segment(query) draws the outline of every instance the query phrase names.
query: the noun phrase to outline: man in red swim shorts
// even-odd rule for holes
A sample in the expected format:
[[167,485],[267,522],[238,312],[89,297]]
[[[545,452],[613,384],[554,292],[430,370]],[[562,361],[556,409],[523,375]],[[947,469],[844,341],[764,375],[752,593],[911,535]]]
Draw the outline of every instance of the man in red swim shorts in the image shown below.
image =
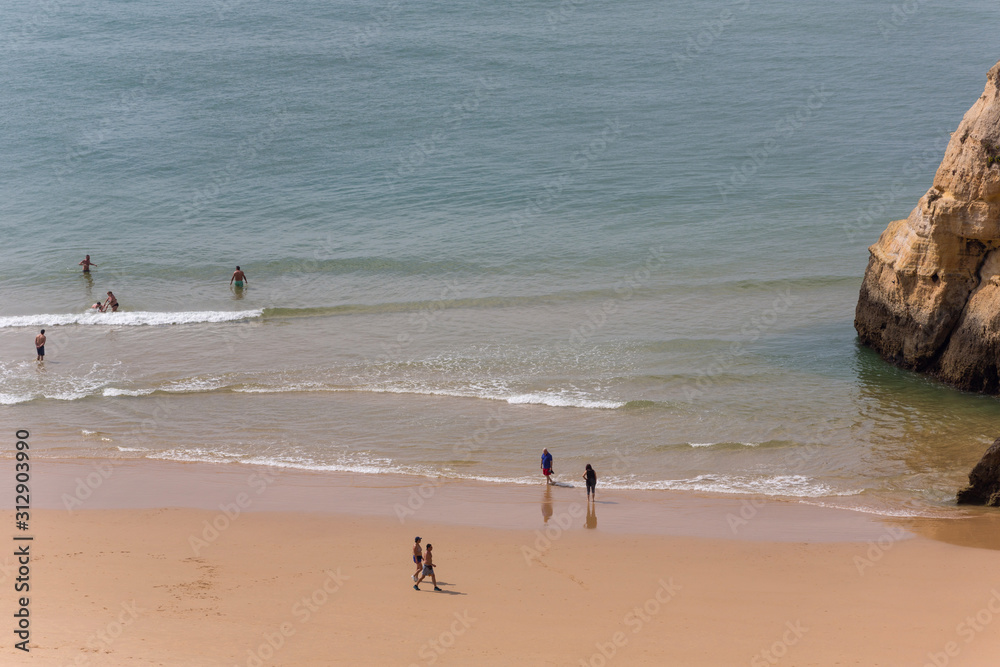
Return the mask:
[[552,470],[553,458],[546,448],[543,452],[541,459],[541,468],[544,476],[545,476],[547,484],[552,484],[551,477],[554,471]]

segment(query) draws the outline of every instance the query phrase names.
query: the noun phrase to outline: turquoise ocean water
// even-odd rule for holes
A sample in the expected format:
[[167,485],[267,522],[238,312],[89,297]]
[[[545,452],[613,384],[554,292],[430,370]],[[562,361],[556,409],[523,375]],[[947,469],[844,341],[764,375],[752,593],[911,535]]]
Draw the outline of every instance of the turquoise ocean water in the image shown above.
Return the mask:
[[[1000,428],[998,399],[962,393],[887,365],[857,344],[851,322],[869,245],[892,219],[904,218],[930,184],[950,133],[983,90],[986,71],[1000,58],[999,5],[983,1],[888,3],[788,1],[684,2],[554,0],[519,3],[178,1],[158,3],[66,2],[7,7],[0,18],[0,227],[5,242],[0,274],[0,426],[31,429],[42,455],[266,463],[363,475],[391,472],[535,484],[541,447],[554,451],[557,472],[575,480],[589,461],[609,486],[765,494],[885,513],[947,513],[955,488]],[[109,289],[124,306],[118,314],[86,313]],[[31,338],[44,326],[50,338],[45,365],[35,365]],[[250,277],[246,291],[227,287],[237,263]],[[98,266],[88,279],[76,265],[88,252]]]

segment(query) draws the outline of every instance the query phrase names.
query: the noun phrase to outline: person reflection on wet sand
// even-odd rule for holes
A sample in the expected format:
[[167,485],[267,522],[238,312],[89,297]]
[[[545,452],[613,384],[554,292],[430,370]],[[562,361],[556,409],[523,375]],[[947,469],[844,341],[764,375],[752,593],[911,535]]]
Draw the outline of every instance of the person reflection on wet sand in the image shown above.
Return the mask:
[[585,527],[588,529],[595,529],[597,526],[596,507],[596,503],[588,503],[586,520]]
[[551,487],[546,485],[543,496],[541,508],[544,523],[548,523],[553,514],[553,509]]

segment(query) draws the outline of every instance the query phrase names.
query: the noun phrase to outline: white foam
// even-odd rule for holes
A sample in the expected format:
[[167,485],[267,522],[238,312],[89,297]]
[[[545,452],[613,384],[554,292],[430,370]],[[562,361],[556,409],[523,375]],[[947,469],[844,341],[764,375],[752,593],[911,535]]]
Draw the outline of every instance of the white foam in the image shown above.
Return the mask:
[[563,394],[544,392],[514,395],[506,397],[500,396],[483,396],[487,398],[492,398],[505,401],[511,404],[540,404],[555,407],[575,407],[599,409],[615,409],[624,406],[625,402],[609,400],[592,399]]
[[206,392],[211,391],[227,386],[227,382],[217,377],[207,378],[200,378],[197,377],[184,380],[172,382],[160,388],[162,391],[174,393]]
[[[169,450],[148,454],[148,458],[175,461],[213,463],[236,463],[323,472],[337,472],[363,474],[391,474],[483,482],[493,484],[533,486],[542,482],[537,475],[528,475],[507,477],[487,475],[463,474],[431,467],[400,464],[389,458],[375,457],[362,453],[353,453],[336,461],[317,461],[308,457],[254,455],[197,448]],[[713,475],[707,474],[688,479],[647,481],[625,478],[605,477],[601,479],[601,488],[616,490],[669,490],[692,491],[737,495],[750,495],[807,499],[858,495],[862,490],[838,490],[803,475],[781,475],[760,477]],[[119,447],[119,451],[150,451],[146,450],[130,450]],[[560,485],[573,486],[568,482],[559,482]],[[859,508],[843,507],[865,511]]]
[[0,393],[0,405],[11,405],[29,401],[32,400],[33,396],[29,394],[14,394]]
[[89,395],[87,391],[82,392],[76,391],[69,391],[52,394],[45,394],[44,397],[50,399],[72,401],[87,397]]
[[154,389],[132,390],[123,389],[112,387],[108,387],[103,390],[103,396],[107,397],[124,396],[141,396],[153,393]]
[[141,326],[148,325],[171,325],[178,324],[231,322],[259,318],[263,313],[263,309],[241,311],[198,311],[164,312],[140,311],[133,312],[101,313],[94,311],[76,314],[49,314],[0,317],[0,328],[60,326],[67,325]]
[[811,498],[837,496],[847,496],[859,494],[862,490],[840,491],[803,475],[778,475],[757,477],[737,475],[730,476],[724,475],[705,474],[688,479],[647,481],[610,479],[602,480],[602,485],[610,488],[644,490],[679,490],[729,494],[777,496]]
[[193,448],[181,450],[177,449],[169,450],[150,455],[149,458],[153,459],[188,462],[215,463],[235,463],[292,469],[326,472],[344,472],[366,474],[399,474],[438,477],[427,469],[394,465],[391,459],[381,458],[372,458],[359,454],[338,462],[320,463],[304,457],[273,457],[257,455],[247,455],[236,453]]
[[573,407],[597,409],[614,409],[622,407],[625,403],[620,401],[604,400],[580,397],[576,395],[550,392],[522,393],[499,393],[486,391],[433,389],[424,387],[394,387],[380,386],[378,387],[364,387],[357,390],[379,393],[420,394],[505,401],[510,404],[537,404],[555,407]]
[[[688,443],[690,447],[696,447],[694,448],[705,447],[709,447],[726,444],[734,444],[727,442],[723,443],[717,442],[711,442],[707,443]],[[757,447],[761,443],[749,442],[741,442],[736,444],[738,444],[749,447]]]
[[239,461],[237,460],[243,455],[234,453],[198,448],[191,449],[174,449],[162,451],[149,456],[152,459],[178,461],[218,463]]
[[852,511],[867,514],[900,518],[954,518],[955,514],[951,511],[935,511],[931,508],[918,509],[914,508],[884,507],[877,507],[862,505],[855,505],[806,500],[800,500],[801,503],[819,507]]
[[349,391],[345,389],[333,387],[316,382],[307,382],[290,385],[263,387],[241,387],[234,389],[235,392],[244,393],[275,393],[296,392],[319,391]]

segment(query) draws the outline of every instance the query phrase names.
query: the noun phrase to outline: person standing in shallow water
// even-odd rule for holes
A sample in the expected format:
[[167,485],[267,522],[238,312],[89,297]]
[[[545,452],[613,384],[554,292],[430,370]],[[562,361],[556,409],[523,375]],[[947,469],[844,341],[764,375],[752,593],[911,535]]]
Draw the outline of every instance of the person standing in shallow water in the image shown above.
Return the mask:
[[119,305],[117,300],[112,291],[108,291],[103,310],[106,311],[109,307],[113,313],[118,311]]
[[83,261],[80,262],[79,265],[83,266],[83,273],[90,273],[90,267],[93,266],[95,267],[98,266],[90,261],[90,255],[88,254]]
[[231,286],[235,283],[235,287],[239,289],[243,288],[245,282],[248,284],[248,280],[245,274],[238,265],[231,278],[230,284]]
[[541,459],[541,466],[542,472],[546,479],[547,484],[552,484],[551,476],[554,472],[552,468],[553,462],[553,457],[545,447]]
[[596,484],[597,480],[596,473],[589,462],[586,466],[583,478],[585,480],[588,502],[592,499],[596,501]]
[[43,361],[45,352],[44,347],[46,340],[45,331],[43,328],[35,338],[36,354],[36,361]]

